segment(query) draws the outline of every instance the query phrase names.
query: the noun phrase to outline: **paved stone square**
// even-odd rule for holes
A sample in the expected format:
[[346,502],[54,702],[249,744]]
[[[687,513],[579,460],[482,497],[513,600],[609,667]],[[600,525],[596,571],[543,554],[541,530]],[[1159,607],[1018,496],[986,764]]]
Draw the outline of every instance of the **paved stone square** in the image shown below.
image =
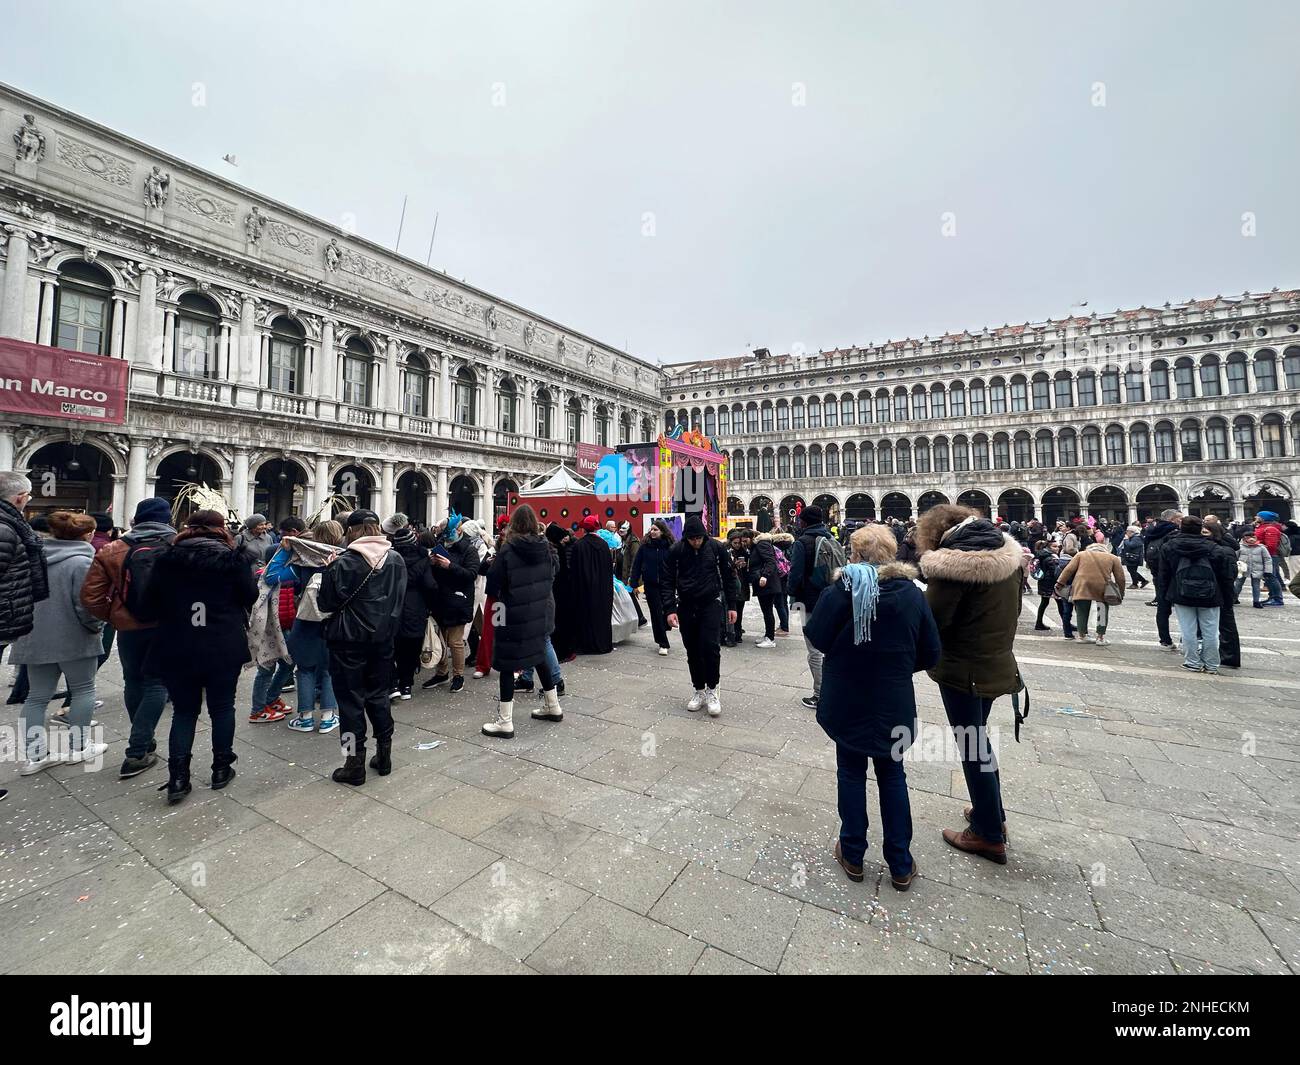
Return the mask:
[[[1300,970],[1300,677],[1300,609],[1238,610],[1246,668],[1216,678],[1192,674],[1154,642],[1154,613],[1139,592],[1114,613],[1109,649],[1031,631],[1036,598],[1027,597],[1016,650],[1032,691],[1032,715],[1020,745],[1012,742],[1009,699],[995,705],[1011,846],[1006,868],[948,849],[939,829],[959,825],[966,794],[954,761],[916,760],[908,768],[920,876],[909,894],[895,893],[878,863],[878,836],[871,841],[865,884],[850,884],[828,855],[837,827],[833,747],[797,699],[807,692],[804,647],[797,631],[773,650],[724,650],[721,718],[687,714],[685,656],[656,657],[647,628],[609,656],[568,664],[564,723],[533,722],[520,696],[515,740],[496,742],[478,734],[494,703],[497,680],[468,681],[464,694],[422,693],[396,706],[395,773],[352,790],[327,779],[340,760],[337,736],[300,736],[279,725],[237,725],[238,777],[224,792],[206,790],[207,729],[196,744],[194,795],[170,809],[159,792],[164,769],[119,782],[124,721],[116,656],[101,671],[102,721],[111,749],[99,773],[66,766],[23,780],[12,761],[0,766],[10,796],[0,807],[0,964],[6,972],[114,973],[499,972],[801,973],[1284,973]],[[936,687],[922,674],[916,681],[922,719],[938,729],[945,722]],[[748,626],[762,628],[756,602],[749,605]],[[13,728],[17,709],[6,706],[0,724]],[[942,746],[925,737],[921,745],[942,759]]]

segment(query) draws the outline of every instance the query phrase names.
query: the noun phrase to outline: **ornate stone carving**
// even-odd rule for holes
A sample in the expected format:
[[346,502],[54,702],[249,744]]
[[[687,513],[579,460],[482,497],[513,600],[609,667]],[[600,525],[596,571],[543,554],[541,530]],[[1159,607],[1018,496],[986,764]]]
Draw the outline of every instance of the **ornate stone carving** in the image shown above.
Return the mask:
[[15,133],[13,139],[16,145],[16,157],[18,161],[28,163],[39,163],[45,158],[46,144],[45,137],[35,125],[34,115],[25,114],[23,124]]
[[562,335],[559,335],[557,339],[556,346],[557,355],[562,358],[566,355],[567,347],[566,338]]
[[342,257],[342,249],[338,242],[337,238],[331,238],[324,251],[325,264],[327,271],[334,272],[338,270]]
[[586,359],[586,364],[588,368],[595,368],[597,361],[597,355],[594,348],[589,348]]
[[307,233],[293,228],[278,220],[268,220],[266,224],[269,233],[273,241],[279,245],[298,254],[313,257],[317,254],[318,241],[315,237]]
[[185,211],[200,218],[222,225],[229,226],[234,225],[236,214],[236,204],[202,190],[178,181],[176,185],[176,205]]
[[491,305],[486,308],[484,312],[484,322],[488,331],[494,331],[498,329],[500,324],[499,317],[495,305]]
[[352,249],[344,248],[339,263],[339,269],[379,284],[391,287],[408,295],[416,296],[415,279],[394,269],[388,265],[370,257],[361,254]]
[[61,248],[59,243],[52,240],[44,234],[38,234],[35,242],[30,249],[31,262],[42,265]]
[[181,286],[182,282],[177,276],[168,271],[158,280],[157,287],[157,298],[163,300],[170,300],[177,289]]
[[171,180],[170,175],[162,172],[156,164],[144,179],[145,202],[148,207],[158,209],[164,207],[167,201]]
[[244,219],[244,226],[248,243],[259,244],[267,224],[267,218],[261,214],[257,206],[253,206]]
[[536,338],[537,328],[534,322],[528,321],[523,327],[522,337],[525,347],[531,349],[533,343]]
[[60,134],[57,140],[57,151],[59,162],[70,168],[84,172],[109,184],[124,187],[130,184],[133,165],[127,160],[97,147]]

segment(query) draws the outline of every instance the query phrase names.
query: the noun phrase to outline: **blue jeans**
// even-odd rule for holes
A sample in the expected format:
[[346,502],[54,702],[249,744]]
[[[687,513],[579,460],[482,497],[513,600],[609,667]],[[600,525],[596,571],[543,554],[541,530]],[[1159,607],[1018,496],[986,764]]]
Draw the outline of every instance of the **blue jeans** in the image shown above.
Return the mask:
[[274,666],[258,666],[253,687],[251,713],[256,713],[277,700],[288,683],[294,668],[292,661],[281,660]]
[[788,633],[790,628],[789,615],[789,607],[788,596],[784,593],[776,597],[776,607],[779,624],[779,629]]
[[871,758],[837,744],[838,809],[841,820],[840,843],[842,858],[851,865],[861,865],[867,848],[868,819],[866,798],[867,766],[868,760],[874,764],[883,832],[883,854],[892,876],[902,878],[911,873],[914,864],[910,851],[912,826],[904,763],[891,757]]
[[337,701],[334,694],[332,679],[328,667],[319,669],[307,669],[299,666],[296,673],[297,710],[300,715],[313,716],[318,697],[322,716],[337,716]]
[[1283,602],[1283,585],[1279,570],[1281,559],[1276,556],[1271,556],[1269,568],[1266,573],[1269,590],[1270,601]]
[[127,758],[142,758],[156,748],[155,733],[167,700],[167,691],[160,678],[146,676],[144,669],[144,661],[151,647],[156,628],[124,630],[117,633],[117,642],[123,674],[125,706],[132,726],[125,753]]
[[[1217,671],[1220,665],[1219,632],[1220,607],[1198,607],[1175,604],[1174,608],[1182,635],[1185,665],[1191,668],[1204,668]],[[1198,627],[1200,636],[1198,648]]]
[[948,719],[954,731],[962,761],[962,768],[972,805],[971,828],[981,837],[991,843],[1005,843],[1001,825],[1007,818],[1001,802],[1000,775],[987,733],[987,722],[994,700],[940,684],[940,692]]
[[1063,633],[1066,637],[1074,635],[1075,631],[1072,620],[1073,616],[1072,604],[1068,601],[1062,598],[1057,598],[1056,601],[1059,615],[1063,625]]
[[[551,674],[557,684],[563,678],[559,662],[549,636],[546,638],[545,659],[550,669]],[[525,683],[532,683],[534,678],[534,668],[530,666],[521,671],[519,679]]]

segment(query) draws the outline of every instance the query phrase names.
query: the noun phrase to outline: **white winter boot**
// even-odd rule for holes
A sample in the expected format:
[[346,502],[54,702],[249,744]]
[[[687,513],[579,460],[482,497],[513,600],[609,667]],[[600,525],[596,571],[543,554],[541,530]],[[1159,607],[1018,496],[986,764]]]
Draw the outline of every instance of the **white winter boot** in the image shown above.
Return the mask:
[[497,720],[483,725],[481,730],[483,734],[499,738],[513,738],[514,734],[513,723],[513,701],[508,702],[499,702]]
[[552,688],[543,691],[544,703],[542,707],[533,711],[531,716],[536,719],[558,722],[563,719],[563,713],[559,701],[558,688]]

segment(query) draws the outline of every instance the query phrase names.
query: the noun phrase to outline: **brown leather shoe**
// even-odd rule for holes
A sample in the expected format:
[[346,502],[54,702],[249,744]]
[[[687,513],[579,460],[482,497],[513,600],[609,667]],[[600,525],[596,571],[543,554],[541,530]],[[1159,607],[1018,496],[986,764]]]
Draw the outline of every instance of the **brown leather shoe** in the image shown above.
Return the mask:
[[[963,811],[964,818],[968,824],[971,822],[973,807],[967,805]],[[1009,842],[1009,837],[1007,829],[1007,824],[1004,820],[1001,825],[1004,838],[1004,842]]]
[[856,883],[861,883],[864,879],[863,866],[856,866],[849,863],[843,858],[841,851],[840,842],[837,840],[834,845],[833,856],[843,869],[850,880]]
[[957,849],[985,858],[998,864],[1005,865],[1007,861],[1006,847],[1004,843],[990,843],[970,828],[959,831],[955,830],[943,830],[942,834],[945,842]]
[[894,877],[891,872],[890,880],[891,884],[897,891],[904,892],[908,891],[913,881],[916,877],[918,873],[918,864],[913,858],[913,867],[910,873],[906,876],[901,878]]

